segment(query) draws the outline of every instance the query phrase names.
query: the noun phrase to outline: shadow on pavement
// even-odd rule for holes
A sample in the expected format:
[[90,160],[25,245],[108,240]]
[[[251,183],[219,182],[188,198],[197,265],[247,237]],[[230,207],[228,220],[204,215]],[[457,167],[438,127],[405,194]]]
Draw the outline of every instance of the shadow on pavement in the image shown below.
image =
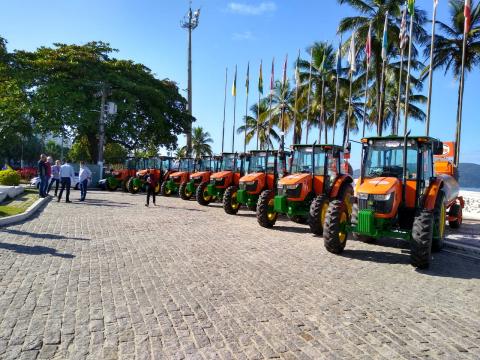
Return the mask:
[[198,212],[205,212],[206,210],[190,208],[183,208],[171,206],[159,205],[157,205],[157,208],[161,208],[177,210],[182,210]]
[[65,254],[57,253],[57,250],[53,248],[42,246],[29,246],[17,244],[4,243],[0,242],[0,249],[10,250],[20,254],[35,255],[51,255],[57,257],[65,258],[70,259],[74,258],[75,256],[71,254]]
[[308,234],[312,236],[314,236],[311,232],[309,227],[299,227],[283,226],[281,225],[277,226],[277,225],[271,228],[273,230],[285,232],[295,233],[304,234]]
[[5,228],[7,229],[0,229],[0,234],[2,233],[6,233],[14,235],[23,236],[27,236],[33,238],[45,239],[68,240],[86,240],[86,241],[90,240],[90,239],[78,237],[69,237],[61,235],[45,233],[36,233],[25,231],[13,229]]

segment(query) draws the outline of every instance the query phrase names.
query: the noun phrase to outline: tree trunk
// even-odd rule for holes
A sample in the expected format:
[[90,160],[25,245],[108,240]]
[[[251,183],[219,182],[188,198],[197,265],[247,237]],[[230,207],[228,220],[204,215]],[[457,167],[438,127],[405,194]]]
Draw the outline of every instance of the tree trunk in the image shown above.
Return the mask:
[[98,161],[98,142],[98,138],[96,133],[89,133],[85,136],[87,136],[88,142],[88,146],[91,158],[92,158],[92,161],[95,165]]

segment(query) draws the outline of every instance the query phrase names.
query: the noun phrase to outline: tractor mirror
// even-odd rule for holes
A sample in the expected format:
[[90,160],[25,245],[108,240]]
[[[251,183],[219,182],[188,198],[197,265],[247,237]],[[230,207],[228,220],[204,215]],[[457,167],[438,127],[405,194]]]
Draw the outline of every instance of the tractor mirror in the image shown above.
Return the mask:
[[443,155],[443,142],[441,141],[434,141],[433,144],[433,155]]

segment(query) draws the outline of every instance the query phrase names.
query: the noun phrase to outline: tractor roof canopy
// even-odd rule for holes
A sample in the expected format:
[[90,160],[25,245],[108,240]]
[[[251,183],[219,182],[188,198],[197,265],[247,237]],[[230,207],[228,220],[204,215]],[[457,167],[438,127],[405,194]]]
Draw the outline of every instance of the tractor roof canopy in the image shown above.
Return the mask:
[[[429,145],[432,149],[434,155],[439,155],[443,154],[443,142],[435,138],[427,136],[407,136],[407,144],[411,146],[414,142],[418,146],[423,144]],[[388,136],[384,136],[380,137],[378,136],[362,138],[361,142],[365,144],[371,145],[371,144],[383,141],[390,141],[390,146],[395,148],[395,142],[397,142],[397,147],[403,147],[404,142],[405,138],[403,136],[393,135]]]

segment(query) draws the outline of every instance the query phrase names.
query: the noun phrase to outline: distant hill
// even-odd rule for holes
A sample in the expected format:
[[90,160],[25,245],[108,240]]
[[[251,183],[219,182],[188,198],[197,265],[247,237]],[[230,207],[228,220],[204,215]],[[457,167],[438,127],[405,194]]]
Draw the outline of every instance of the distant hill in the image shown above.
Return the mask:
[[[480,188],[480,165],[473,163],[461,163],[459,167],[460,181],[460,186],[464,188]],[[353,175],[354,178],[358,178],[360,175],[360,169],[356,169],[358,170],[354,170]]]

